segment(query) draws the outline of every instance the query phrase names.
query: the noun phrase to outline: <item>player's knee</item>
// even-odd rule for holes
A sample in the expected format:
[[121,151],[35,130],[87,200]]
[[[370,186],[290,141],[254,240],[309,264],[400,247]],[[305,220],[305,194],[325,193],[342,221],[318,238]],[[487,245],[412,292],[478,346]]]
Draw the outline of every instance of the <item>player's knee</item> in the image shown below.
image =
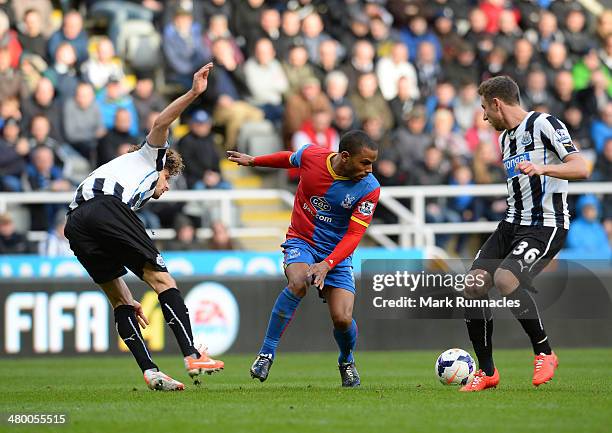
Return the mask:
[[153,271],[151,272],[146,272],[143,277],[146,283],[150,285],[157,293],[159,293],[170,288],[176,288],[176,281],[172,278],[168,272]]
[[483,270],[476,270],[469,272],[470,278],[466,278],[465,282],[465,286],[464,293],[465,297],[473,299],[477,298],[481,298],[487,295],[492,285],[491,278],[490,274]]
[[332,319],[333,325],[335,329],[344,330],[348,329],[352,323],[352,314],[349,312],[336,312],[332,314]]
[[288,279],[288,288],[292,294],[301,298],[305,296],[308,288],[307,279],[306,274],[300,276]]
[[519,284],[519,281],[515,275],[509,270],[500,268],[495,272],[494,279],[494,283],[501,295],[506,296],[515,291]]

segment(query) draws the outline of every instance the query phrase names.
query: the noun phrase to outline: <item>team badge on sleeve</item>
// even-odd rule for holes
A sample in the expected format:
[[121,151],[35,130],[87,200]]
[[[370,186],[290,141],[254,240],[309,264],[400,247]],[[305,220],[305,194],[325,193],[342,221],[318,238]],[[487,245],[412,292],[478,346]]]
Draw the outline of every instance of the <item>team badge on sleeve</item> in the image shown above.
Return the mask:
[[365,216],[370,216],[373,214],[374,208],[375,206],[373,202],[369,201],[364,201],[359,205],[358,212]]
[[555,132],[555,140],[560,144],[564,146],[570,146],[571,144],[571,138],[568,132],[564,129],[557,129]]

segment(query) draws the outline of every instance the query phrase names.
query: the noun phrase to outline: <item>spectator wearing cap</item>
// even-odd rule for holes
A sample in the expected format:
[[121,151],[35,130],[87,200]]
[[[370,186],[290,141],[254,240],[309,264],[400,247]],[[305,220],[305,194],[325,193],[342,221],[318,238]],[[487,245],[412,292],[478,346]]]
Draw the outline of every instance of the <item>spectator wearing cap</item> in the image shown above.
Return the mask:
[[316,78],[312,77],[307,79],[303,82],[299,92],[293,94],[288,97],[285,107],[283,125],[283,139],[287,146],[289,146],[291,138],[306,120],[311,119],[313,112],[320,109],[331,110],[331,105],[328,98],[321,90],[321,86],[319,82]]
[[356,42],[360,40],[366,39],[369,37],[370,27],[370,19],[362,10],[354,10],[349,13],[349,31],[344,31],[338,35],[338,39],[341,43],[341,45],[347,48],[347,50],[353,51]]
[[103,165],[116,157],[118,148],[124,143],[135,144],[139,141],[138,136],[132,132],[133,116],[133,112],[123,108],[119,108],[115,111],[113,124],[108,129],[106,133],[100,140],[97,149],[97,166]]
[[137,80],[134,89],[131,93],[138,117],[138,122],[141,127],[141,132],[145,131],[147,124],[147,119],[152,112],[161,112],[167,105],[165,98],[156,90],[152,74],[148,73],[142,73],[137,76]]
[[203,110],[198,110],[193,113],[189,122],[189,132],[177,142],[177,147],[186,163],[184,174],[189,188],[203,189],[226,188],[230,185],[222,180],[220,168],[220,156],[211,133],[212,121],[208,113]]
[[378,88],[378,82],[375,73],[366,73],[359,77],[357,85],[357,91],[352,93],[349,98],[355,110],[358,119],[362,122],[368,117],[374,115],[379,116],[385,129],[390,129],[393,125],[393,117],[389,107]]
[[603,259],[610,259],[612,256],[612,250],[609,239],[603,226],[600,221],[601,205],[598,199],[592,194],[581,196],[576,205],[578,216],[572,223],[567,236],[566,243],[566,248],[576,254],[585,254],[592,257],[596,256]]
[[408,60],[408,48],[401,42],[395,42],[393,46],[389,57],[383,57],[379,59],[376,65],[376,73],[378,81],[380,84],[380,90],[385,100],[389,101],[396,97],[398,92],[398,82],[400,78],[404,77],[408,79],[408,83],[411,87],[409,97],[414,100],[420,97],[417,82],[417,75],[413,65]]
[[279,59],[286,60],[289,54],[290,48],[297,45],[303,44],[303,38],[301,34],[301,20],[298,14],[292,10],[286,10],[282,13],[281,26],[281,36],[278,42],[277,50]]
[[25,254],[29,253],[29,245],[25,234],[19,233],[16,229],[13,219],[10,214],[6,213],[0,215],[0,255],[15,254]]
[[571,61],[575,63],[586,53],[593,47],[592,37],[586,29],[587,26],[586,17],[583,10],[579,6],[570,11],[565,18],[565,24],[563,32],[565,43],[568,48]]
[[447,63],[453,59],[457,55],[458,49],[461,44],[465,43],[457,31],[454,24],[454,12],[449,8],[443,8],[434,16],[434,31],[440,42],[442,49],[442,61]]
[[94,155],[98,140],[105,134],[105,130],[100,109],[95,98],[93,87],[88,83],[80,83],[77,87],[74,97],[69,99],[64,103],[63,110],[63,124],[65,136],[68,143],[84,157],[90,161],[94,161]]
[[27,91],[23,78],[19,70],[15,69],[10,66],[11,60],[11,56],[8,48],[0,47],[0,102],[10,98],[20,97],[21,95],[25,96]]
[[264,112],[266,119],[276,123],[282,119],[283,107],[282,103],[284,94],[289,90],[289,83],[282,66],[280,62],[276,59],[274,46],[268,38],[263,38],[258,40],[255,46],[255,55],[247,60],[244,65],[244,72],[247,85],[251,95],[250,101]]
[[351,59],[340,69],[345,73],[349,80],[349,87],[354,89],[359,78],[362,74],[370,73],[375,71],[375,65],[374,61],[375,57],[375,53],[373,45],[368,40],[362,39],[354,43]]
[[210,59],[210,52],[202,41],[202,28],[200,24],[194,21],[191,12],[180,7],[176,12],[172,22],[166,25],[163,32],[162,48],[167,64],[167,81],[180,85],[185,89],[191,88],[193,74],[197,70]]
[[49,59],[55,58],[55,53],[61,43],[66,42],[72,45],[75,50],[77,59],[77,68],[88,59],[88,37],[83,28],[83,19],[79,12],[75,11],[70,11],[64,16],[62,28],[56,31],[50,38],[48,44]]
[[435,60],[438,61],[441,59],[442,52],[440,43],[435,33],[429,30],[427,22],[424,17],[417,15],[411,19],[408,28],[402,29],[401,32],[402,39],[408,48],[410,56],[410,61],[413,62],[416,60],[418,48],[423,42],[429,42],[435,47]]
[[70,247],[69,242],[64,233],[66,222],[66,214],[64,210],[61,210],[56,213],[51,230],[48,231],[45,239],[40,242],[38,246],[38,253],[40,256],[51,257],[65,257],[74,256],[74,254]]
[[92,57],[81,66],[81,73],[83,78],[94,86],[96,91],[104,88],[112,77],[116,80],[122,80],[125,75],[122,62],[115,54],[115,48],[110,38],[106,37],[99,38],[96,48],[96,55]]
[[21,107],[21,111],[23,115],[22,122],[22,127],[29,130],[33,118],[40,115],[47,118],[51,126],[50,137],[59,142],[63,142],[63,133],[61,115],[62,117],[62,107],[59,102],[55,100],[55,91],[52,81],[43,76],[39,81],[35,90],[32,96],[24,100]]
[[45,71],[44,76],[50,79],[56,91],[56,96],[58,103],[63,104],[64,101],[74,96],[78,82],[76,65],[77,57],[73,46],[67,42],[63,42],[58,47],[55,53],[53,65]]
[[287,78],[289,87],[288,94],[299,93],[301,87],[304,82],[311,79],[316,78],[315,68],[308,62],[308,52],[304,46],[298,44],[291,47],[288,54],[287,61],[282,62],[283,69]]
[[43,28],[42,17],[40,11],[36,9],[29,9],[25,11],[23,18],[23,26],[20,27],[20,31],[18,35],[18,39],[23,49],[23,54],[34,54],[39,56],[44,59],[48,59],[47,45],[48,43],[46,38],[43,33]]
[[129,133],[133,136],[137,136],[139,132],[139,120],[134,102],[131,96],[127,94],[122,84],[118,78],[111,76],[105,88],[97,94],[96,99],[101,111],[105,128],[108,130],[112,129],[115,123],[115,117],[116,113],[120,108],[128,111],[130,115]]
[[[209,52],[212,52],[212,46],[213,42],[219,39],[224,39],[228,41],[235,61],[239,65],[243,63],[245,59],[235,38],[229,28],[228,19],[229,18],[222,14],[220,15],[214,15],[210,17],[208,29],[204,34],[204,42],[207,46]],[[247,52],[252,53],[252,49]]]
[[442,70],[435,56],[435,47],[432,43],[425,41],[418,46],[418,51],[415,65],[417,74],[419,89],[422,98],[426,98],[434,93],[438,80],[442,74]]
[[513,53],[511,61],[506,62],[502,71],[502,75],[507,75],[514,79],[520,89],[525,89],[527,82],[527,76],[529,72],[531,64],[534,59],[534,52],[532,44],[527,39],[522,38],[515,41],[512,53]]

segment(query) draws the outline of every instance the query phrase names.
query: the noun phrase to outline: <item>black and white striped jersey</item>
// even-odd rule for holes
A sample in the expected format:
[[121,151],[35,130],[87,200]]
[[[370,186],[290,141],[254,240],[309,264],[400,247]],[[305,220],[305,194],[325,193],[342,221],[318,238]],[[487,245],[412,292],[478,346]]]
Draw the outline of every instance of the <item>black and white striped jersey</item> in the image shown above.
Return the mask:
[[567,202],[568,181],[548,176],[529,176],[522,174],[518,168],[519,163],[526,160],[541,165],[561,164],[566,156],[577,151],[565,125],[555,117],[548,114],[537,112],[530,112],[518,126],[501,134],[499,141],[507,175],[508,205],[505,218],[507,222],[522,225],[569,228],[569,214]]
[[100,195],[109,195],[117,197],[135,211],[141,208],[153,195],[159,176],[164,167],[168,143],[163,147],[153,147],[145,141],[139,150],[122,155],[97,168],[78,186],[73,201],[69,206],[70,212],[84,202]]

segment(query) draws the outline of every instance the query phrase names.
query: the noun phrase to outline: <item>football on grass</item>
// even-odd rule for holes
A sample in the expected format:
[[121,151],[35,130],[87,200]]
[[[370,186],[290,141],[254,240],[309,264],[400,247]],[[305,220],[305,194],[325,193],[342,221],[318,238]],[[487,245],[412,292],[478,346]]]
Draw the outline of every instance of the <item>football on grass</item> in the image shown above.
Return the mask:
[[465,385],[473,378],[475,371],[475,361],[469,353],[461,349],[453,348],[442,353],[437,359],[435,366],[435,371],[440,382],[446,385]]

